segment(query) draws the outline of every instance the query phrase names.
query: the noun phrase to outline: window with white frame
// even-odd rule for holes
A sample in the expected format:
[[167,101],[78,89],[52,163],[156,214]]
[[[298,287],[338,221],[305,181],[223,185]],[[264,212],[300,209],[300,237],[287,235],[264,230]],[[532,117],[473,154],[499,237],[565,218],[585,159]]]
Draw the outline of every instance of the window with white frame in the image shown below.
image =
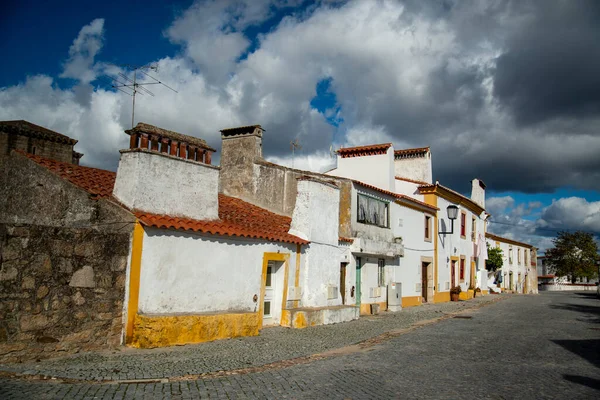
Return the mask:
[[361,223],[369,224],[387,228],[389,228],[389,202],[381,200],[368,196],[362,194],[358,194],[357,211],[357,221]]

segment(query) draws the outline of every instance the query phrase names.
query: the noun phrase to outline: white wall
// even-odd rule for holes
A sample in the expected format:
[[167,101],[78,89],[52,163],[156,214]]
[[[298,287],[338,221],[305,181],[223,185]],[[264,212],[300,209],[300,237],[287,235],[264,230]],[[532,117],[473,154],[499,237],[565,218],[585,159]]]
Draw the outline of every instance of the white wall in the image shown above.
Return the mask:
[[289,233],[303,238],[312,242],[323,244],[328,244],[337,247],[339,240],[339,207],[340,201],[338,188],[332,185],[313,180],[298,180],[297,195],[290,228]]
[[252,301],[254,295],[260,296],[263,256],[263,252],[278,252],[290,254],[289,276],[293,278],[295,269],[295,251],[296,245],[230,238],[226,239],[218,237],[163,229],[145,228],[142,256],[139,301],[139,312],[149,314],[193,313],[239,311],[257,311],[259,304]]
[[[434,216],[429,214],[396,204],[394,204],[392,215],[395,222],[392,227],[395,237],[402,237],[404,248],[404,256],[400,258],[400,264],[399,268],[395,269],[395,278],[391,281],[402,282],[402,297],[407,297],[422,296],[422,291],[416,287],[421,283],[422,265],[421,257],[428,257],[432,258],[432,272],[434,267],[434,237],[435,220]],[[425,216],[430,216],[431,237],[430,241],[425,240]]]
[[343,177],[361,181],[389,191],[395,191],[394,150],[392,145],[390,147],[385,154],[367,156],[342,158],[339,154],[337,158],[337,168],[326,173],[329,175]]
[[[503,278],[503,282],[499,285],[501,288],[508,289],[510,288],[510,274],[512,271],[512,276],[513,284],[512,289],[519,293],[523,293],[525,285],[525,279],[529,279],[528,291],[536,293],[537,289],[535,283],[535,279],[531,279],[530,274],[537,274],[537,271],[535,267],[531,266],[531,259],[532,253],[529,248],[495,240],[490,238],[486,238],[487,244],[488,242],[491,248],[500,247],[503,253],[503,265],[501,271]],[[513,262],[510,264],[509,253],[509,249],[512,249],[513,255]],[[529,250],[528,263],[525,263],[524,252]],[[518,258],[519,248],[521,251],[521,258],[519,262]],[[519,281],[519,272],[521,274],[521,278]]]
[[213,166],[160,153],[135,149],[137,150],[122,150],[113,195],[128,208],[151,213],[184,217],[200,220],[207,220],[218,219],[218,180],[219,168]]
[[419,184],[414,183],[396,179],[395,182],[395,192],[399,194],[403,194],[411,197],[420,201],[424,201],[424,195],[420,194],[418,190]]
[[423,157],[400,158],[395,160],[395,175],[415,180],[423,181],[428,183],[432,183],[431,153],[427,151],[427,154]]
[[[484,234],[484,221],[481,215],[476,215],[464,206],[459,205],[459,210],[457,218],[454,222],[454,234],[438,235],[438,281],[436,285],[437,292],[447,292],[449,287],[453,286],[450,281],[451,267],[451,257],[455,256],[459,258],[456,264],[456,270],[457,284],[460,280],[460,255],[465,256],[465,271],[464,282],[459,283],[463,291],[468,289],[471,284],[470,279],[471,261],[471,257],[479,257],[479,252],[477,247],[478,241],[478,235]],[[451,228],[450,221],[447,217],[447,207],[452,203],[443,198],[438,196],[438,231],[449,231]],[[473,286],[480,287],[483,291],[487,286],[487,281],[478,271],[485,269],[485,262],[481,257],[476,260],[476,272],[477,282],[473,282]],[[460,234],[460,218],[463,211],[466,213],[466,234],[464,240]],[[474,215],[476,218],[476,241],[472,242],[471,235],[472,230],[471,222]]]

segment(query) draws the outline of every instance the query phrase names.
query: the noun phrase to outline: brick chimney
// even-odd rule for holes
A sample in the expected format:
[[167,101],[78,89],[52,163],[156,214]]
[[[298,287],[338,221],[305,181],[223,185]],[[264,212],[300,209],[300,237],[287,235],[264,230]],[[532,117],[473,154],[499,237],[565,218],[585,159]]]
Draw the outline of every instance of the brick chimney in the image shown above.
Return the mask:
[[485,190],[486,186],[484,182],[476,178],[472,180],[472,185],[471,200],[472,200],[483,208],[485,209]]
[[249,125],[240,127],[221,130],[222,146],[220,164],[221,162],[221,170],[220,183],[222,192],[227,195],[242,198],[253,198],[254,192],[253,165],[255,161],[262,160],[262,136],[264,129],[259,125]]
[[182,217],[199,220],[209,220],[218,219],[218,198],[219,168],[211,165],[211,155],[216,150],[208,146],[204,140],[159,128],[145,123],[138,123],[136,127],[125,132],[130,135],[130,149],[122,150],[113,195],[126,206],[134,210],[157,214]]

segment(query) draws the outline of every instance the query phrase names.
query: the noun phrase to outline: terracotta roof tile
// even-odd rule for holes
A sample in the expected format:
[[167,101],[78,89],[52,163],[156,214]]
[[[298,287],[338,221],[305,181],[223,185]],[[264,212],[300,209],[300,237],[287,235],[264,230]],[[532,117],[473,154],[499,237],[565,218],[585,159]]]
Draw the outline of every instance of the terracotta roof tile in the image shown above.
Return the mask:
[[12,133],[32,137],[36,137],[55,142],[75,145],[78,141],[67,136],[43,127],[34,124],[24,120],[14,120],[12,121],[0,121],[0,132]]
[[431,149],[428,147],[420,147],[422,148],[402,149],[394,151],[395,158],[400,158],[419,157],[424,156]]
[[352,243],[354,240],[355,239],[345,237],[341,237],[340,235],[339,239],[339,243],[340,242]]
[[415,180],[399,176],[395,176],[395,179],[417,184],[422,185],[429,185],[429,183],[424,181]]
[[99,169],[81,166],[65,162],[58,161],[26,153],[16,149],[15,151],[25,156],[40,165],[46,168],[52,172],[89,193],[93,199],[108,198],[112,197],[116,176],[115,172]]
[[185,135],[180,133],[157,127],[156,126],[141,122],[140,122],[133,128],[125,131],[128,135],[135,134],[139,134],[144,133],[146,134],[157,135],[161,137],[167,138],[199,147],[210,151],[215,152],[216,150],[208,145],[205,140],[193,136]]
[[392,145],[391,143],[386,143],[382,144],[378,144],[345,148],[341,148],[336,152],[343,158],[358,157],[385,154]]
[[[136,217],[146,225],[162,228],[187,230],[217,235],[234,236],[298,244],[308,244],[309,242],[288,233],[291,223],[291,218],[273,213],[239,199],[219,194],[219,220],[211,221],[203,221],[142,212],[136,212]],[[56,161],[18,151],[21,154],[91,194],[94,199],[111,198],[116,176],[114,172]]]
[[308,244],[309,242],[288,233],[292,218],[273,213],[239,199],[219,194],[219,220],[205,221],[140,212],[135,213],[137,218],[145,225],[160,228],[173,229],[227,236],[234,236],[298,244]]
[[266,131],[265,129],[260,126],[262,125],[245,125],[247,126],[242,126],[230,128],[222,129],[220,131],[223,137],[224,136],[234,136],[244,134],[252,133],[254,132],[256,128],[258,128],[262,131]]

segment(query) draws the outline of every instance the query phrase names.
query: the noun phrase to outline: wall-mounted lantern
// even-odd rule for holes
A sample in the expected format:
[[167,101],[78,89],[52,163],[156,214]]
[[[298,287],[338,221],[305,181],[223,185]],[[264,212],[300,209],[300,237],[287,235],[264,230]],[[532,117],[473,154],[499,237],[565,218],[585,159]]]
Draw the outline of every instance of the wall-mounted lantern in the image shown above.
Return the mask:
[[449,205],[447,208],[447,215],[448,219],[451,221],[451,230],[449,231],[440,231],[439,234],[443,234],[444,235],[449,234],[453,234],[453,228],[454,220],[457,218],[458,214],[458,207],[455,205]]

